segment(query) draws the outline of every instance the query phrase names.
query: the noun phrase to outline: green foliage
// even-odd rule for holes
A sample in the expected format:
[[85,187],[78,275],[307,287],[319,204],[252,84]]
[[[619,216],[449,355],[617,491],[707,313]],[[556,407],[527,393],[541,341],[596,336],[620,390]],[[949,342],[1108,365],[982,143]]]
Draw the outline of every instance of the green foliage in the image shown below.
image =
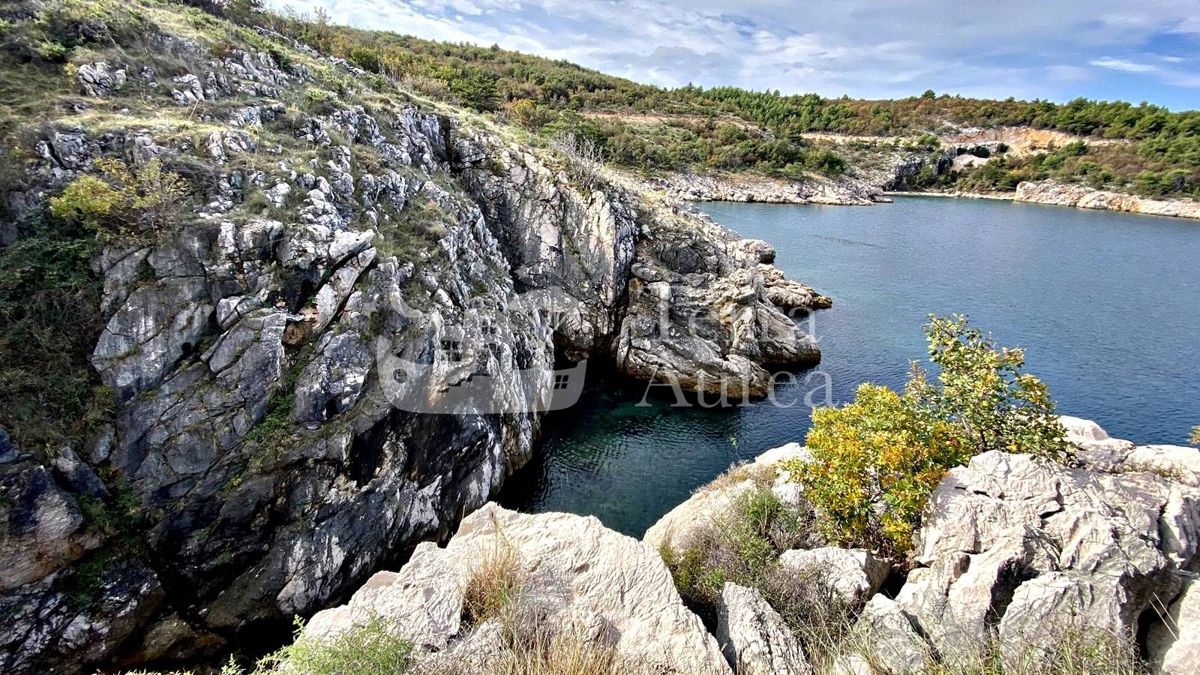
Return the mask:
[[[255,673],[294,672],[309,675],[391,675],[414,671],[413,647],[410,643],[396,636],[391,627],[377,617],[372,617],[366,624],[352,628],[329,640],[299,640],[260,660],[256,667]],[[295,635],[299,638],[304,624],[297,618]]]
[[1190,440],[1190,444],[1200,446],[1200,426],[1197,426],[1192,429]]
[[349,60],[362,69],[375,73],[380,73],[382,70],[382,63],[379,55],[377,51],[368,47],[356,46],[350,49],[349,56]]
[[947,318],[931,317],[926,329],[931,360],[939,369],[937,385],[930,383],[919,369],[915,369],[907,393],[918,397],[935,420],[948,422],[956,426],[956,436],[976,453],[997,450],[1048,457],[1060,461],[1068,459],[1073,449],[1065,438],[1065,431],[1055,414],[1055,407],[1046,385],[1033,375],[1023,372],[1024,354],[1022,349],[998,347],[992,338],[978,329],[969,326],[966,317],[958,315]]
[[114,404],[112,390],[102,387],[88,360],[103,324],[99,310],[101,285],[90,265],[97,246],[94,236],[77,227],[37,219],[17,241],[0,252],[0,344],[0,425],[9,429],[17,443],[28,452],[52,452],[63,445],[79,445],[86,433],[111,415]]
[[901,395],[884,387],[864,383],[857,391],[855,401],[841,408],[819,408],[812,411],[813,422],[806,443],[814,461],[796,462],[789,467],[793,479],[805,485],[805,496],[821,511],[824,536],[838,545],[862,545],[899,554],[908,550],[912,534],[928,496],[949,468],[965,461],[970,453],[953,434],[951,425],[929,413],[910,395]]
[[868,546],[893,555],[908,552],[928,498],[947,470],[976,454],[994,449],[1064,460],[1072,452],[1045,385],[1022,370],[1025,360],[1020,349],[998,348],[990,337],[969,326],[964,316],[948,318],[932,317],[926,328],[931,360],[939,369],[937,380],[932,382],[916,364],[904,393],[865,383],[857,391],[855,401],[841,408],[816,408],[806,442],[812,462],[794,461],[787,467],[793,479],[805,485],[805,495],[822,514],[825,537],[840,544]]
[[761,482],[740,494],[726,513],[720,514],[712,527],[698,529],[693,537],[677,550],[666,548],[660,552],[670,571],[681,596],[689,605],[708,618],[715,616],[715,606],[724,583],[729,582],[761,588],[767,587],[770,576],[775,574],[776,560],[781,552],[801,545],[809,535],[810,524],[800,510],[781,502],[771,489],[770,482]]
[[50,199],[50,213],[63,222],[76,222],[103,239],[135,239],[165,231],[172,223],[182,200],[188,192],[186,184],[178,175],[163,168],[161,161],[155,158],[135,172],[123,160],[101,159],[94,163],[100,175],[84,174],[68,184],[61,194]]

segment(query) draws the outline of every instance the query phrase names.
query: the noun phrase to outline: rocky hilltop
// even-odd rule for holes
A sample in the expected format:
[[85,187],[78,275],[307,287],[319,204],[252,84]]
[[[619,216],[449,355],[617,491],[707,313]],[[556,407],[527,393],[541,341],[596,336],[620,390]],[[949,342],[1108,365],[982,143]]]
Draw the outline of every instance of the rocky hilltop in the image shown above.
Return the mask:
[[[103,176],[104,160],[120,160],[129,172],[172,170],[188,182],[187,207],[170,225],[137,237],[106,236],[92,263],[100,290],[101,327],[89,357],[112,408],[78,444],[18,448],[5,434],[0,452],[4,570],[0,575],[0,609],[9,617],[0,636],[0,668],[6,672],[73,672],[116,665],[194,659],[216,652],[247,634],[323,608],[420,540],[444,535],[485,502],[534,451],[540,410],[521,406],[550,396],[558,362],[592,359],[639,378],[677,380],[685,389],[704,390],[723,377],[734,394],[764,394],[767,364],[815,363],[820,351],[786,313],[828,306],[828,299],[776,272],[769,246],[742,240],[686,207],[649,194],[634,180],[515,139],[503,127],[406,94],[386,80],[279,35],[237,28],[192,9],[147,2],[105,11],[133,13],[138,37],[68,71],[67,92],[50,121],[29,128],[18,187],[4,196],[12,216],[4,243],[15,245],[47,215],[47,201],[84,176]],[[518,371],[489,394],[502,408],[457,415],[428,414],[412,403],[436,405],[449,389],[516,363]],[[401,357],[427,372],[426,386],[398,405],[390,363]],[[548,312],[516,312],[522,297],[556,293]],[[105,40],[126,40],[126,33],[109,28]]]
[[[759,673],[916,673],[945,668],[954,673],[1001,666],[1005,672],[1045,672],[1045,663],[1058,658],[1095,658],[1125,639],[1156,672],[1191,673],[1200,655],[1196,590],[1200,540],[1200,451],[1184,447],[1142,446],[1112,438],[1091,421],[1063,417],[1070,439],[1079,449],[1077,467],[992,450],[949,472],[934,493],[918,536],[914,560],[896,566],[867,552],[804,542],[765,564],[783,569],[788,591],[770,590],[774,602],[808,594],[822,607],[844,607],[850,619],[822,642],[804,624],[819,621],[819,612],[784,618],[759,589],[726,582],[706,624],[686,610],[667,570],[676,557],[709,528],[722,526],[737,497],[764,487],[785,503],[804,509],[803,496],[780,469],[782,461],[805,457],[806,449],[795,444],[775,449],[704,488],[649,529],[641,543],[605,529],[595,519],[563,514],[521,515],[490,505],[468,517],[445,550],[424,543],[400,571],[377,573],[346,605],[317,614],[299,639],[301,644],[326,645],[375,622],[414,646],[417,662],[434,672],[452,662],[456,672],[496,672],[519,648],[512,637],[551,626],[556,635],[574,635],[621,664],[620,672]],[[513,612],[469,621],[481,574],[504,551],[505,568],[519,581]],[[1134,667],[1115,658],[1104,663],[1115,673]]]

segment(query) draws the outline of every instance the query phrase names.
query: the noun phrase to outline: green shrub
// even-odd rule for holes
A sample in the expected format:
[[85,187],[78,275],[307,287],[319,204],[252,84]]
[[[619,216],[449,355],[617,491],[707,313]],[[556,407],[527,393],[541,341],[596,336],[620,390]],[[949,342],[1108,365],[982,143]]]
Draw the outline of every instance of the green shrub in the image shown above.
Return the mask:
[[50,199],[50,213],[61,221],[76,221],[102,238],[134,239],[163,232],[171,225],[188,191],[186,184],[180,176],[164,169],[159,159],[153,159],[135,172],[121,160],[101,159],[94,163],[100,175],[84,174],[68,184],[61,194]]
[[112,415],[112,391],[102,386],[89,360],[103,323],[100,313],[100,282],[90,266],[97,244],[94,236],[74,226],[38,221],[14,243],[0,252],[0,365],[0,424],[9,430],[18,444],[28,452],[53,451],[65,444],[78,447],[89,430]]
[[1022,372],[1024,357],[1020,349],[997,348],[992,339],[968,325],[964,316],[932,318],[926,328],[931,360],[940,369],[935,383],[916,365],[903,395],[877,385],[865,384],[858,389],[855,401],[841,408],[816,408],[806,441],[812,462],[793,461],[787,466],[792,478],[805,486],[805,495],[822,516],[823,532],[829,539],[840,544],[867,546],[889,554],[907,553],[929,495],[949,468],[967,462],[972,455],[991,450],[1025,453],[1062,460],[1072,452],[1045,385],[1031,375]]
[[1190,444],[1200,446],[1200,426],[1197,426],[1192,429],[1190,440]]
[[370,72],[379,73],[383,70],[379,53],[375,50],[369,47],[361,46],[356,46],[350,49],[349,60],[357,66]]
[[[389,626],[374,616],[369,622],[341,634],[329,641],[299,640],[260,660],[255,672],[293,672],[308,675],[391,675],[413,671],[412,644],[396,637]],[[297,619],[296,637],[299,638],[303,624]]]

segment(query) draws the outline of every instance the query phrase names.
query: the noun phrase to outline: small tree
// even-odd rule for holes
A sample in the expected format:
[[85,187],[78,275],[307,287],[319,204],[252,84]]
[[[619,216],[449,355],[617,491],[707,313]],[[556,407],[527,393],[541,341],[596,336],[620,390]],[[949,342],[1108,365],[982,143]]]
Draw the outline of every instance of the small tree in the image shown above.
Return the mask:
[[821,512],[826,537],[840,544],[866,545],[895,555],[908,550],[930,494],[950,468],[964,463],[974,455],[994,449],[1064,459],[1072,452],[1045,384],[1023,371],[1024,357],[1020,349],[998,348],[990,337],[969,326],[964,316],[947,318],[932,317],[926,329],[931,361],[940,369],[933,382],[916,363],[903,394],[876,385],[864,384],[857,390],[855,401],[841,408],[819,408],[812,411],[813,423],[806,440],[812,461],[792,461],[787,467],[792,479],[804,485],[806,498]]
[[926,329],[931,361],[939,367],[937,386],[933,386],[919,366],[914,365],[908,388],[936,418],[954,424],[962,441],[972,446],[975,453],[998,450],[1064,459],[1072,452],[1046,385],[1033,375],[1024,372],[1024,350],[998,347],[992,338],[978,329],[970,327],[965,316],[956,315],[948,318],[931,317]]

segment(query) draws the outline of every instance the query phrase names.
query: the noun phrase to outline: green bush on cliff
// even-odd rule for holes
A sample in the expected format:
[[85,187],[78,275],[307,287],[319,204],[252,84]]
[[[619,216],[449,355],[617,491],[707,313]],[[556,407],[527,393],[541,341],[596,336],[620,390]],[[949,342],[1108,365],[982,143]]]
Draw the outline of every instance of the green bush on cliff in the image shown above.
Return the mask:
[[805,485],[805,496],[822,515],[821,524],[825,536],[836,544],[865,546],[890,554],[907,553],[930,494],[950,468],[968,461],[973,455],[992,450],[1031,454],[1063,460],[1072,452],[1045,384],[1023,371],[1024,357],[1022,350],[997,347],[992,338],[969,326],[965,316],[948,318],[932,318],[926,329],[931,361],[940,369],[934,382],[916,364],[904,393],[865,383],[858,389],[855,401],[843,407],[815,409],[806,442],[812,461],[791,461],[787,466],[793,480]]
[[121,160],[103,159],[94,162],[98,174],[84,174],[68,184],[60,195],[49,201],[51,214],[62,221],[76,221],[102,238],[130,239],[164,231],[173,221],[182,200],[188,192],[187,185],[179,175],[164,169],[160,160],[154,159],[136,171]]

